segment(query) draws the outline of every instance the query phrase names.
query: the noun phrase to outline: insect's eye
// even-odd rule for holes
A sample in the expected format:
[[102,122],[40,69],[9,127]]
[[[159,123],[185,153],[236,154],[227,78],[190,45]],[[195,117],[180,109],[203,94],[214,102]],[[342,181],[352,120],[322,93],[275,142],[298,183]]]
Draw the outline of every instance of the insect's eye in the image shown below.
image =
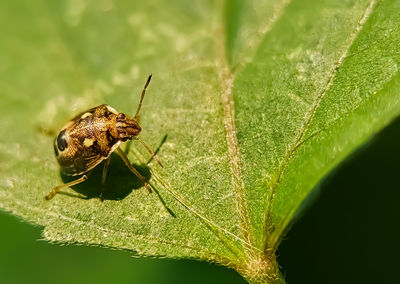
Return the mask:
[[120,119],[121,120],[125,119],[125,114],[121,113],[119,113],[117,117],[117,119]]

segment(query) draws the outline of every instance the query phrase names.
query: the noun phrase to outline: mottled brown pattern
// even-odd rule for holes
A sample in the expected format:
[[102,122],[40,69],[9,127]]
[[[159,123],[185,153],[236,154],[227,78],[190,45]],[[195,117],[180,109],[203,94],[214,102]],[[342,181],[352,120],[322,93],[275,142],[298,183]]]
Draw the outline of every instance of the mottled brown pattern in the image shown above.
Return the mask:
[[140,127],[135,119],[129,119],[124,114],[115,112],[113,109],[106,105],[100,105],[82,113],[73,118],[61,131],[55,141],[55,153],[62,170],[64,174],[73,176],[86,173],[108,157],[118,146],[121,141],[125,141],[132,138],[140,133]]

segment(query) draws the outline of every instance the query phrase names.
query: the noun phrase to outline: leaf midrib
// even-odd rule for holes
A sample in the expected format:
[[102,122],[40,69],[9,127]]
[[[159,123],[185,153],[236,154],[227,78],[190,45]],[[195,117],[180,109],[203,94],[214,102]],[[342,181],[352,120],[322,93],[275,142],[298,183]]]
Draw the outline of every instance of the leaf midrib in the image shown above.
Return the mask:
[[240,71],[244,69],[246,65],[245,60],[250,53],[252,58],[260,45],[263,38],[272,28],[275,23],[279,20],[283,13],[284,9],[290,2],[290,0],[286,0],[281,2],[277,7],[271,18],[267,21],[262,34],[258,39],[258,41],[250,51],[239,59],[236,65],[230,68],[227,59],[227,47],[225,26],[222,13],[224,8],[225,2],[219,2],[219,8],[220,14],[217,18],[217,31],[214,38],[220,80],[221,88],[221,99],[223,111],[223,119],[226,135],[226,140],[229,157],[230,166],[232,175],[233,190],[237,206],[237,212],[239,219],[241,232],[246,243],[251,245],[249,247],[245,247],[248,258],[256,258],[262,251],[255,246],[251,228],[248,206],[246,199],[246,194],[242,171],[242,160],[237,135],[237,131],[235,121],[235,109],[233,95],[233,87],[236,76]]
[[226,57],[226,46],[225,31],[222,19],[220,16],[218,34],[215,38],[215,45],[219,63],[219,72],[221,88],[221,99],[223,111],[223,119],[226,135],[226,140],[229,157],[230,166],[232,174],[233,191],[236,200],[237,208],[241,231],[246,242],[252,243],[249,232],[250,230],[250,223],[248,214],[247,203],[245,199],[244,184],[242,172],[240,152],[237,137],[237,132],[234,119],[235,117],[232,89],[234,80],[234,75],[229,69]]

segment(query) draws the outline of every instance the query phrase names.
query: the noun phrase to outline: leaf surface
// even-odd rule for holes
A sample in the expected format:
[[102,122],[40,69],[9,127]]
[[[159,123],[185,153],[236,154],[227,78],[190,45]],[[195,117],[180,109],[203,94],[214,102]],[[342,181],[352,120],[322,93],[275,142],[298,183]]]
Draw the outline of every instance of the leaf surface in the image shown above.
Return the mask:
[[[399,1],[238,1],[167,1],[128,2],[68,1],[40,1],[26,3],[23,10],[14,0],[0,3],[0,63],[1,120],[0,125],[0,206],[36,224],[45,226],[44,236],[51,241],[103,246],[134,251],[138,255],[194,258],[221,263],[237,270],[249,280],[260,281],[276,277],[275,251],[284,232],[309,194],[322,178],[350,153],[399,114],[400,106],[398,65],[400,61]],[[42,198],[52,187],[63,182],[52,149],[54,130],[59,130],[73,115],[104,102],[125,113],[134,114],[142,87],[149,72],[154,75],[141,112],[142,139],[155,149],[165,165],[162,169],[153,160],[148,164],[149,154],[136,143],[126,148],[130,159],[155,187],[155,194],[149,194],[115,155],[112,160],[107,179],[105,201],[72,197],[76,192],[95,197],[101,189],[101,165],[90,177],[88,181],[47,202]]]

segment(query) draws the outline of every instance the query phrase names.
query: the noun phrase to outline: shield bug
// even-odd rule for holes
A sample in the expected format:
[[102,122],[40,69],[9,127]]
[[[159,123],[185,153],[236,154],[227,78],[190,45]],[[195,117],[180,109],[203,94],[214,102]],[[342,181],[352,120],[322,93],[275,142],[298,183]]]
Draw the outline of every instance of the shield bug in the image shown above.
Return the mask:
[[[102,184],[105,183],[107,171],[109,165],[111,153],[117,151],[124,163],[132,173],[136,175],[150,193],[152,191],[145,179],[131,164],[126,155],[119,147],[121,143],[133,139],[139,141],[154,158],[154,154],[151,150],[143,141],[138,138],[141,128],[138,121],[138,117],[146,90],[150,82],[152,75],[150,75],[147,80],[143,89],[138,107],[134,117],[130,118],[123,113],[119,113],[113,108],[107,105],[103,104],[88,110],[76,116],[64,126],[54,141],[54,149],[57,160],[63,173],[68,176],[77,176],[77,179],[67,183],[56,186],[45,197],[46,201],[52,199],[62,188],[76,185],[86,180],[91,171],[104,160],[102,179]],[[157,160],[160,165],[162,164]]]

